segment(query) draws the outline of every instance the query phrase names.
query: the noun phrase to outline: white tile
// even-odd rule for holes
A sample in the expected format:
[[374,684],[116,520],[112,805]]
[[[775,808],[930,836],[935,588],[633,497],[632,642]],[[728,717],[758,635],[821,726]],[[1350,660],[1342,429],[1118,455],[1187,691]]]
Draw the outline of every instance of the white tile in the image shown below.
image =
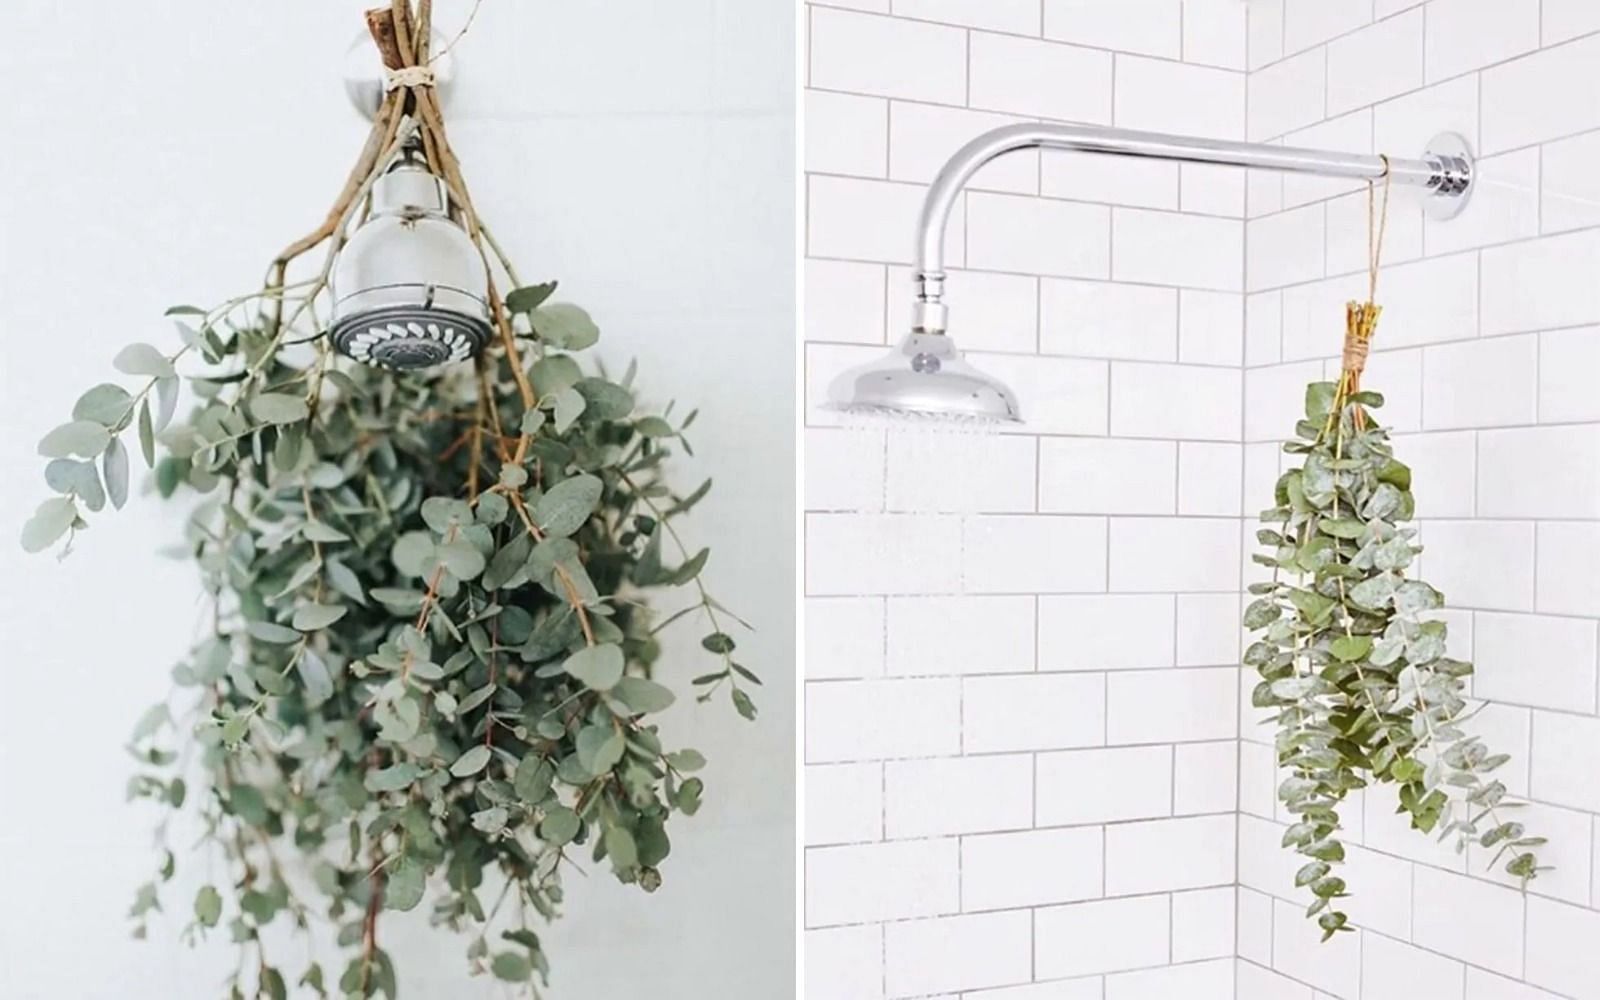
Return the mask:
[[886,791],[886,833],[891,839],[1024,829],[1032,825],[1033,799],[1033,758],[1028,754],[892,762],[885,765]]
[[[950,307],[953,326],[962,349],[973,351],[1002,351],[1032,353],[1039,342],[1038,279],[1031,276],[949,268],[946,279],[946,300]],[[892,336],[899,337],[912,328],[913,287],[910,268],[889,267],[888,328]]]
[[[1360,893],[1360,902],[1351,904],[1360,910],[1351,916],[1365,928],[1403,940],[1410,938],[1412,925],[1412,863],[1381,852],[1349,844],[1347,848],[1347,859],[1340,874]],[[1353,817],[1359,819],[1359,808]],[[1411,836],[1422,836],[1412,830]]]
[[1440,518],[1470,518],[1474,515],[1476,492],[1476,433],[1469,431],[1401,435],[1394,439],[1395,457],[1413,470],[1412,487],[1418,516],[1425,519]]
[[1442,83],[1380,103],[1373,110],[1373,140],[1375,149],[1392,155],[1413,156],[1420,154],[1433,139],[1442,132],[1454,132],[1465,137],[1472,148],[1477,149],[1479,110],[1478,80],[1474,75]]
[[1543,0],[1542,15],[1542,43],[1547,46],[1600,30],[1600,9],[1587,0]]
[[1106,828],[1106,891],[1108,895],[1128,895],[1222,885],[1234,880],[1235,816],[1225,815],[1169,819],[1111,825]]
[[1180,168],[1178,164],[1163,160],[1117,156],[1094,153],[1048,150],[1043,152],[1040,164],[1042,193],[1047,196],[1077,200],[1147,208],[1178,209],[1180,202]]
[[1600,421],[1600,394],[1595,388],[1600,382],[1600,327],[1586,327],[1577,329],[1546,332],[1540,335],[1539,346],[1540,375],[1538,409],[1541,420],[1549,422]]
[[1233,812],[1237,803],[1237,740],[1225,740],[1207,743],[1179,744],[1174,749],[1174,811],[1180,815]]
[[1035,974],[1040,979],[1059,978],[1139,968],[1166,962],[1169,946],[1170,912],[1167,896],[1158,896],[1079,903],[1035,910]]
[[1424,11],[1415,10],[1379,22],[1333,41],[1327,46],[1328,74],[1327,109],[1330,115],[1369,105],[1420,87],[1423,83],[1423,41]]
[[1489,517],[1600,518],[1600,425],[1566,425],[1482,431],[1479,435],[1478,490],[1478,515]]
[[1054,357],[1030,357],[972,352],[967,359],[983,371],[1004,381],[1022,399],[1021,414],[1024,424],[1017,430],[1029,434],[1105,434],[1107,430],[1107,399],[1109,388],[1109,369],[1105,361]]
[[1423,426],[1428,430],[1529,424],[1535,421],[1537,369],[1537,337],[1526,335],[1427,347],[1424,352],[1423,395]]
[[957,912],[960,903],[959,845],[955,838],[817,848],[806,850],[806,919],[809,927],[872,922]]
[[1270,964],[1272,940],[1272,902],[1270,897],[1246,888],[1237,887],[1238,907],[1235,923],[1238,955],[1243,959],[1260,964]]
[[1538,234],[1540,227],[1540,152],[1535,148],[1481,159],[1476,163],[1472,209],[1457,218],[1458,226],[1448,225],[1445,220],[1429,219],[1426,223],[1426,244],[1431,255],[1527,238]]
[[1106,740],[1110,745],[1225,739],[1237,732],[1236,703],[1236,669],[1230,668],[1112,673],[1107,676],[1107,721]]
[[1548,143],[1542,149],[1541,197],[1540,208],[1543,231],[1548,233],[1600,225],[1600,177],[1592,167],[1600,156],[1600,132],[1588,132],[1571,138]]
[[1369,24],[1372,19],[1372,0],[1350,0],[1340,3],[1322,3],[1315,0],[1284,0],[1284,41],[1287,52],[1293,53],[1319,45]]
[[1040,10],[1037,0],[893,0],[894,13],[899,16],[1021,34],[1038,34],[1040,29]]
[[[1378,391],[1385,397],[1384,406],[1371,410],[1376,419],[1395,432],[1418,431],[1422,426],[1423,350],[1413,348],[1406,350],[1392,350],[1374,351],[1370,354],[1362,381],[1363,388]],[[1325,369],[1327,378],[1334,381],[1338,378],[1342,365],[1331,359]]]
[[1600,231],[1585,231],[1486,249],[1482,255],[1483,293],[1483,331],[1485,335],[1592,323],[1600,319],[1600,285],[1587,279],[1600,269]]
[[[915,226],[926,190],[925,186],[813,174],[808,180],[808,252],[813,256],[899,263],[910,263]],[[959,210],[952,215],[945,243],[950,264],[962,264],[963,215]]]
[[1247,441],[1268,441],[1279,442],[1292,435],[1295,422],[1303,417],[1305,387],[1309,382],[1322,380],[1321,362],[1303,362],[1248,370],[1245,374],[1245,436]]
[[1188,3],[1183,10],[1183,57],[1185,61],[1236,70],[1247,69],[1247,19],[1250,5],[1242,3]]
[[1229,958],[1114,974],[1106,978],[1106,1000],[1164,1000],[1180,996],[1188,1000],[1234,1000],[1234,960]]
[[1030,597],[901,597],[887,599],[887,673],[897,676],[1024,672],[1034,670],[1034,599]]
[[1554,994],[1469,966],[1466,970],[1466,1000],[1562,1000]]
[[1172,131],[1214,139],[1243,139],[1245,123],[1245,78],[1242,73],[1134,56],[1117,55],[1113,121],[1118,127],[1157,131]]
[[1237,980],[1237,1000],[1318,1000],[1311,988],[1263,967],[1241,960],[1236,968]]
[[1475,617],[1474,638],[1477,672],[1472,686],[1475,696],[1527,705],[1593,714],[1596,708],[1597,624],[1592,620],[1531,615],[1510,615],[1479,612]]
[[1185,363],[1240,366],[1243,351],[1244,297],[1238,294],[1185,289],[1181,291],[1178,328],[1179,360]]
[[1240,608],[1238,596],[1230,594],[1179,594],[1177,598],[1176,649],[1178,666],[1209,666],[1235,663],[1239,654]]
[[1537,575],[1535,608],[1547,613],[1600,617],[1600,549],[1600,524],[1589,522],[1540,522],[1537,527]]
[[1234,591],[1238,589],[1237,558],[1240,542],[1240,525],[1231,519],[1151,518],[1112,518],[1110,534],[1112,592]]
[[1244,215],[1247,201],[1247,171],[1227,165],[1183,164],[1180,170],[1180,206],[1183,211],[1236,218]]
[[806,758],[813,763],[863,761],[959,752],[961,705],[958,679],[900,679],[877,681],[834,681],[809,683],[806,688]]
[[1044,279],[1040,288],[1041,319],[1040,348],[1047,353],[1089,357],[1168,361],[1177,360],[1179,329],[1179,294],[1177,289],[1099,281]]
[[1177,490],[1177,442],[1096,438],[1046,438],[1039,442],[1039,510],[1057,513],[1174,513]]
[[[1111,364],[1111,432],[1119,436],[1230,441],[1238,438],[1240,423],[1240,388],[1242,376],[1238,369],[1118,361]],[[1171,402],[1177,399],[1206,400],[1204,407],[1172,407]]]
[[1069,751],[1037,755],[1037,826],[1078,825],[1170,816],[1172,793],[1172,748],[1159,746]]
[[1600,720],[1539,711],[1533,714],[1531,789],[1534,796],[1551,803],[1600,813],[1600,787],[1593,778],[1600,770]]
[[1527,954],[1527,979],[1532,983],[1567,994],[1580,1000],[1594,1000],[1600,996],[1600,950],[1593,945],[1600,939],[1600,913],[1535,898],[1528,901]]
[[962,904],[967,911],[1006,909],[1099,898],[1102,884],[1103,831],[1099,826],[1067,829],[1041,830],[963,837],[961,844]]
[[875,264],[809,259],[805,261],[806,339],[812,341],[841,341],[878,344],[884,342],[885,275],[883,266]]
[[806,582],[808,595],[841,596],[899,593],[955,593],[960,585],[961,520],[950,515],[812,514],[806,520],[807,539]]
[[1102,206],[1008,195],[975,192],[967,195],[967,258],[971,267],[1069,277],[1106,277],[1110,270],[1110,251],[1107,236],[1111,222],[1110,210]]
[[[966,143],[981,133],[1024,120],[1010,116],[924,104],[898,101],[892,103],[889,113],[889,179],[924,184],[931,182],[941,167]],[[969,189],[1038,193],[1038,152],[1018,151],[999,158],[979,170],[968,184]]]
[[1179,453],[1179,494],[1178,513],[1186,515],[1211,515],[1238,516],[1241,512],[1241,483],[1243,456],[1242,445],[1192,442],[1182,442]]
[[[1029,439],[946,434],[912,429],[905,432],[890,432],[887,437],[887,475],[883,504],[892,512],[1008,513],[1033,511],[1035,502],[1035,444]],[[983,469],[983,474],[952,476],[951,469]]]
[[1116,14],[1109,17],[1101,0],[1044,0],[1044,35],[1049,38],[1124,52],[1136,52],[1176,59],[1181,53],[1181,24],[1183,13],[1181,0],[1120,0]]
[[1304,915],[1302,905],[1277,901],[1274,906],[1274,967],[1285,974],[1341,997],[1358,997],[1360,972],[1360,935],[1356,933],[1340,933],[1322,943],[1322,932],[1315,922]]
[[1094,517],[982,516],[965,519],[962,562],[965,588],[968,593],[1074,593],[1102,591],[1105,587],[1106,520]]
[[807,509],[813,511],[877,511],[883,508],[884,474],[884,439],[881,431],[834,428],[806,428],[804,433],[806,453],[809,458],[805,470],[805,501]]
[[1102,1000],[1101,980],[1097,977],[1090,979],[1059,980],[1046,983],[1038,983],[965,993],[962,1000]]
[[805,169],[809,172],[832,173],[881,178],[885,175],[887,159],[887,101],[877,98],[808,89],[805,93],[806,147]]
[[879,676],[884,672],[884,613],[882,600],[877,598],[831,597],[806,597],[805,602],[805,676],[811,680],[838,678],[861,678]]
[[1540,0],[1445,0],[1432,6],[1427,20],[1426,47],[1427,80],[1431,83],[1497,63],[1538,48],[1540,43]]
[[889,924],[885,929],[885,957],[887,996],[903,997],[1023,982],[1030,978],[1031,944],[1029,938],[1030,916],[1026,911],[962,916]]
[[1155,668],[1172,665],[1174,652],[1173,598],[1169,595],[1134,595],[1052,596],[1039,598],[1039,669],[1043,671],[1094,671]]
[[1250,221],[1247,260],[1247,286],[1251,292],[1321,279],[1326,273],[1325,209],[1320,203]]
[[[1478,330],[1478,265],[1474,254],[1460,254],[1416,261],[1385,268],[1379,282],[1379,299],[1384,308],[1377,336],[1380,349],[1386,349],[1474,338]],[[1320,327],[1308,334],[1331,355],[1341,347],[1345,301],[1366,298],[1368,284],[1364,273],[1331,283],[1326,291],[1338,297],[1333,301],[1317,298],[1314,314],[1306,315],[1311,304],[1298,302],[1293,289],[1285,293],[1285,358],[1298,357],[1296,344],[1305,342],[1307,323],[1333,313],[1332,337],[1328,336],[1329,327]]]
[[811,11],[810,48],[810,80],[813,87],[958,105],[965,102],[967,82],[967,33],[959,28],[815,7]]
[[1482,74],[1482,153],[1491,154],[1600,127],[1600,79],[1590,71],[1600,57],[1600,37],[1591,36],[1485,69]]
[[843,764],[839,765],[810,765],[805,768],[805,836],[807,846],[852,843],[876,840],[882,836],[882,768],[876,764]]
[[[971,83],[968,103],[971,107],[1022,115],[1091,123],[1110,124],[1112,96],[1112,57],[1109,53],[1039,40],[984,33],[971,34]],[[959,100],[944,103],[964,103]]]
[[1112,212],[1113,250],[1110,273],[1114,280],[1228,291],[1242,290],[1243,222],[1232,220],[1116,207]]
[[1245,364],[1252,367],[1281,361],[1281,342],[1283,297],[1280,291],[1266,293],[1250,295],[1246,299],[1245,342]]
[[1236,888],[1231,886],[1174,893],[1172,899],[1173,962],[1188,962],[1233,956],[1235,948]]
[[[1532,523],[1492,521],[1438,521],[1428,521],[1423,530],[1424,559],[1428,581],[1442,592],[1448,607],[1498,610],[1532,611],[1534,594],[1534,531]],[[1493,573],[1482,572],[1485,566],[1496,567]]]
[[883,972],[883,929],[876,925],[807,930],[804,936],[805,948],[806,1000],[881,1000]]
[[1425,995],[1434,1000],[1464,1000],[1465,968],[1461,963],[1376,934],[1368,934],[1363,937],[1362,960],[1362,1000],[1410,1000]]
[[1103,745],[1105,741],[1105,678],[1101,674],[1045,674],[967,678],[963,683],[962,727],[964,752],[977,754],[1007,751],[1051,750]]
[[1294,874],[1301,862],[1296,855],[1282,848],[1281,840],[1284,827],[1270,821],[1247,815],[1241,815],[1239,829],[1239,884],[1260,892],[1286,894],[1285,886],[1292,887]]
[[1245,5],[1247,12],[1247,69],[1254,71],[1282,58],[1284,54],[1283,36],[1286,0],[1256,0]]
[[1414,873],[1414,916],[1413,941],[1423,947],[1506,975],[1517,976],[1522,972],[1522,925],[1524,917],[1524,897],[1516,891],[1448,872],[1418,865]]

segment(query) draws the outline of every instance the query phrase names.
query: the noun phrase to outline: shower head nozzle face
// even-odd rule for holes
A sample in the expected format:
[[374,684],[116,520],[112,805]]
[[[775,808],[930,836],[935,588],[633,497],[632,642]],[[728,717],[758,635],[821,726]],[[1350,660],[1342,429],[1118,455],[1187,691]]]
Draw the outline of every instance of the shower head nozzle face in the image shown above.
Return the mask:
[[489,326],[477,317],[436,309],[397,307],[356,314],[341,320],[332,331],[333,346],[342,353],[360,362],[397,370],[415,370],[467,359],[476,355],[488,340]]
[[829,393],[829,408],[851,414],[893,418],[899,420],[936,421],[993,427],[1021,421],[1016,396],[1005,384],[968,364],[947,335],[914,332],[878,361],[847,370],[832,382]]

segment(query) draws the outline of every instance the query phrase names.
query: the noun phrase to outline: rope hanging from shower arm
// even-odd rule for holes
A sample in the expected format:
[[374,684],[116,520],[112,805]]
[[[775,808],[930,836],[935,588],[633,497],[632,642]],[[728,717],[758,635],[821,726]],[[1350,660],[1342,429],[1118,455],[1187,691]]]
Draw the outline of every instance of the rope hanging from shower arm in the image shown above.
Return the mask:
[[[1391,187],[1391,172],[1388,157],[1383,155],[1382,194],[1380,208],[1375,183],[1369,179],[1367,184],[1368,272],[1368,295],[1365,302],[1349,301],[1346,307],[1346,330],[1343,344],[1341,374],[1337,397],[1341,402],[1360,390],[1361,378],[1367,362],[1371,342],[1382,308],[1375,302]],[[1357,410],[1355,417],[1358,430],[1365,427],[1365,410]]]

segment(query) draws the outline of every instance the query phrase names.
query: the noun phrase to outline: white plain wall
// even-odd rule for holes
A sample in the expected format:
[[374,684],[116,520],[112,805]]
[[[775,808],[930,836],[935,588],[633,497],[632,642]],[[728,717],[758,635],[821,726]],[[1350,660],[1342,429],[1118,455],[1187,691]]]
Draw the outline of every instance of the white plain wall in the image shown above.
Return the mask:
[[[0,504],[0,625],[8,650],[0,712],[0,995],[9,1000],[206,997],[232,960],[220,938],[194,953],[174,940],[196,883],[183,875],[148,943],[129,941],[124,917],[133,888],[151,873],[150,811],[121,801],[131,763],[120,748],[137,713],[167,690],[167,670],[186,648],[200,604],[189,566],[154,554],[177,536],[178,510],[139,496],[118,516],[102,515],[66,563],[21,554],[14,533],[45,492],[33,444],[91,383],[114,376],[109,359],[128,340],[171,341],[161,309],[180,300],[207,303],[254,287],[271,253],[320,219],[366,132],[339,87],[342,53],[360,29],[362,2],[71,4],[26,0],[8,6],[0,66],[16,97],[1,104],[0,204],[1,460],[10,473]],[[785,0],[639,0],[594,4],[486,1],[460,49],[460,81],[449,119],[477,201],[529,279],[560,278],[564,295],[592,310],[603,330],[602,355],[617,366],[637,356],[648,392],[702,407],[681,481],[718,480],[689,533],[715,550],[707,577],[714,591],[760,628],[743,646],[766,678],[759,725],[744,725],[725,704],[678,707],[667,724],[711,758],[706,809],[676,826],[664,889],[648,899],[601,876],[571,879],[568,915],[548,936],[556,1000],[619,995],[781,997],[792,988],[793,665],[792,411],[793,9]],[[384,921],[388,945],[403,957],[406,996],[499,996],[492,984],[465,985],[461,941],[435,939],[419,915]],[[694,673],[692,634],[665,667],[678,685]],[[467,0],[440,0],[438,19],[447,32],[466,17]]]

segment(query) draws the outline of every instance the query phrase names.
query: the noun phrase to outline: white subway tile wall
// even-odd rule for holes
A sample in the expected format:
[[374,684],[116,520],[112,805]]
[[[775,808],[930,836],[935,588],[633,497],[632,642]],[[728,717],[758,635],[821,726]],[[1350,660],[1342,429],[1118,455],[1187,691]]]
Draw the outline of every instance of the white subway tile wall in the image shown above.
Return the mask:
[[1416,473],[1424,574],[1447,593],[1453,654],[1477,657],[1478,732],[1515,757],[1504,774],[1559,867],[1521,895],[1483,865],[1406,830],[1379,791],[1353,797],[1347,817],[1355,931],[1323,946],[1303,917],[1274,792],[1279,777],[1240,667],[1238,616],[1255,526],[1306,382],[1334,370],[1346,300],[1365,293],[1367,196],[1361,184],[1073,154],[1019,154],[985,168],[958,202],[947,240],[953,332],[981,365],[1018,389],[1028,424],[975,445],[963,438],[849,427],[814,409],[807,413],[808,1000],[1400,1000],[1597,1000],[1600,984],[1600,498],[1600,24],[1600,4],[1573,0],[832,0],[808,8],[807,397],[815,404],[831,376],[901,336],[909,321],[911,227],[923,187],[943,158],[981,130],[1019,120],[1067,121],[1415,156],[1436,132],[1459,131],[1483,154],[1475,202],[1458,221],[1425,220],[1413,193],[1392,193],[1378,298],[1386,306],[1368,376]]
[[[1593,1000],[1600,997],[1600,880],[1596,879],[1600,756],[1600,392],[1600,95],[1600,4],[1581,0],[1418,0],[1248,0],[1250,138],[1303,144],[1322,129],[1324,142],[1413,157],[1438,131],[1459,131],[1481,153],[1479,197],[1457,221],[1420,220],[1414,197],[1393,191],[1378,298],[1385,307],[1367,383],[1390,397],[1383,415],[1398,429],[1397,452],[1414,468],[1425,576],[1445,592],[1453,638],[1477,664],[1473,693],[1491,702],[1471,725],[1514,759],[1503,779],[1535,803],[1519,818],[1551,839],[1544,861],[1558,866],[1521,893],[1474,848],[1464,860],[1397,822],[1385,788],[1349,808],[1352,933],[1322,947],[1308,931],[1277,840],[1287,819],[1276,806],[1270,731],[1241,718],[1236,993],[1243,1000]],[[1269,444],[1293,423],[1306,358],[1331,363],[1340,346],[1342,301],[1364,293],[1366,193],[1285,199],[1286,184],[1253,201],[1246,231],[1245,431],[1246,451],[1246,512],[1278,466]],[[1352,117],[1370,132],[1334,139]],[[1326,231],[1325,250],[1308,234]]]
[[[935,997],[945,1000],[1223,1000],[1234,995],[1240,573],[1244,465],[1245,179],[1239,171],[1029,152],[983,169],[959,201],[950,232],[952,331],[977,363],[1017,389],[1028,422],[1015,432],[981,440],[843,425],[832,414],[808,411],[807,896],[809,999]],[[1230,0],[988,0],[891,0],[810,7],[807,253],[809,399],[820,400],[829,377],[900,337],[909,324],[911,227],[923,187],[949,154],[982,130],[1021,120],[1075,121],[1243,139],[1247,128],[1246,9]],[[1313,275],[1324,278],[1320,205]]]

